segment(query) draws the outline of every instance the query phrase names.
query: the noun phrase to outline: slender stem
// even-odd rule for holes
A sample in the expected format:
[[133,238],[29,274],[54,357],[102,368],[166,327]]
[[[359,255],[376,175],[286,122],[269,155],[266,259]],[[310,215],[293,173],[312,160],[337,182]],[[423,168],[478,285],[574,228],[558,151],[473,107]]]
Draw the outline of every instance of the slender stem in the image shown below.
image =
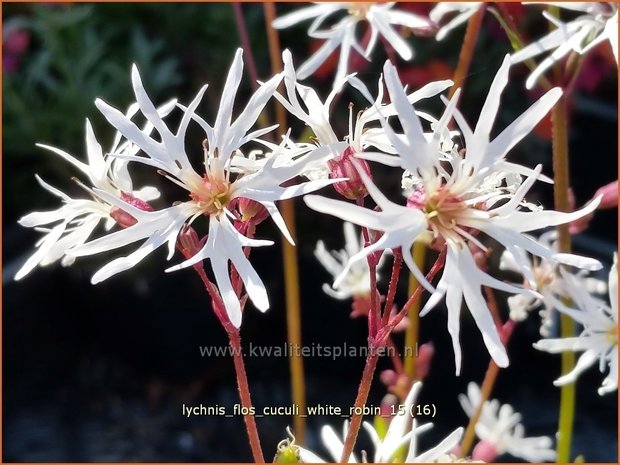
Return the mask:
[[484,402],[489,399],[499,371],[499,367],[491,359],[480,390],[481,394],[480,402],[475,409],[466,428],[460,447],[460,457],[463,458],[468,455],[472,447],[475,437],[475,426],[479,420]]
[[[270,24],[276,19],[275,2],[264,2],[263,5],[267,34],[272,74],[276,74],[280,72],[282,68],[281,64],[282,60],[281,53],[281,48],[278,33]],[[283,133],[286,129],[286,113],[285,108],[281,105],[276,105],[276,120],[280,127],[280,132]],[[284,87],[282,83],[279,88],[279,92]]]
[[[252,405],[241,345],[239,330],[231,322],[225,310],[224,303],[217,288],[209,279],[203,267],[202,261],[193,266],[203,283],[212,300],[212,307],[228,336],[233,358],[239,394],[242,406],[249,412],[252,410]],[[246,428],[254,460],[257,463],[265,463],[260,443],[260,440],[254,416],[248,413],[244,418]],[[177,243],[177,247],[186,258],[192,257],[194,251],[189,250]]]
[[[499,373],[499,368],[495,362],[491,359],[480,390],[481,392],[480,402],[476,407],[466,428],[460,447],[460,457],[463,458],[468,455],[472,447],[475,437],[475,427],[480,417],[484,403],[489,399]],[[513,320],[508,320],[500,333],[502,342],[506,344],[512,334],[515,325]]]
[[259,86],[258,81],[258,73],[252,50],[247,27],[243,15],[241,4],[235,1],[232,5],[233,7],[235,20],[240,39],[245,55],[245,60],[251,80],[251,84],[254,91],[258,90]]
[[500,316],[496,298],[492,288],[488,286],[483,286],[483,288],[488,306],[491,311],[492,317],[498,331],[501,329],[502,324]]
[[[417,350],[414,350],[418,342],[419,332],[419,321],[420,301],[419,297],[412,301],[408,311],[409,326],[407,328],[405,335],[405,347],[411,349],[404,352],[404,368],[405,372],[411,379],[415,379],[416,374],[417,354]],[[413,244],[412,251],[414,261],[419,269],[423,269],[426,256],[426,244],[419,241]],[[409,292],[412,294],[419,285],[418,280],[410,273],[409,280]]]
[[[374,338],[369,335],[368,341],[369,343],[369,351],[360,383],[355,403],[356,409],[351,419],[351,423],[345,440],[343,452],[340,462],[347,463],[355,443],[362,421],[362,415],[358,413],[365,404],[367,400],[371,385],[379,354],[379,349],[385,346],[388,342],[392,331],[407,313],[409,307],[414,300],[420,296],[424,289],[420,284],[414,292],[403,308],[398,313],[395,317],[391,318],[388,324],[384,325]],[[446,249],[444,248],[426,276],[426,280],[432,280],[436,273],[442,268],[445,261]],[[370,292],[376,291],[376,288]]]
[[[524,41],[512,16],[503,2],[496,2],[495,5],[500,12],[496,14],[496,10],[490,9],[494,14],[504,29],[508,37],[512,47],[515,52],[521,50],[524,46]],[[537,83],[545,90],[550,90],[553,86],[545,76],[540,76]],[[524,61],[524,64],[532,71],[536,70],[537,64],[532,58]]]
[[[287,322],[288,343],[301,348],[301,309],[299,285],[299,270],[297,256],[295,249],[288,241],[282,239],[282,251],[283,255]],[[306,406],[305,381],[303,359],[297,351],[290,351],[289,362],[291,376],[292,402],[298,406],[300,412],[305,412]],[[278,74],[281,70],[281,49],[278,34],[271,24],[276,17],[275,6],[274,2],[264,2],[263,6],[268,40],[272,74]],[[280,201],[281,210],[284,221],[287,225],[292,236],[296,236],[294,203],[292,199]],[[303,445],[305,436],[305,416],[297,415],[292,419],[297,442]],[[287,125],[285,109],[282,105],[276,105],[276,117],[280,133],[286,130]]]
[[[242,405],[247,412],[253,411],[249,388],[242,351],[239,330],[235,328],[227,331],[230,346],[232,351],[237,381],[238,389]],[[248,413],[244,415],[244,420],[249,437],[250,445],[255,463],[265,463],[261,447],[260,440],[257,429],[255,418],[253,414]]]
[[403,258],[402,257],[402,251],[398,249],[394,251],[394,259],[391,276],[386,299],[383,311],[383,321],[386,325],[390,316],[392,307],[394,302],[396,291],[399,280],[400,272],[401,271]]
[[483,2],[475,14],[469,19],[463,42],[459,56],[458,63],[454,73],[453,80],[454,83],[448,94],[448,98],[451,98],[458,88],[462,88],[465,82],[473,56],[477,40],[486,8],[486,6]]
[[394,369],[398,374],[402,374],[404,371],[404,366],[401,359],[398,355],[398,347],[391,336],[387,338],[387,346],[389,346],[390,352],[390,357],[394,365]]
[[[555,209],[559,211],[569,211],[569,206],[568,192],[569,186],[568,134],[567,129],[567,102],[566,97],[562,96],[552,111],[552,125],[554,188],[554,197]],[[575,384],[571,383],[561,387],[557,450],[557,462],[566,462],[570,461],[572,435],[575,409]],[[571,249],[571,239],[567,225],[557,226],[558,236],[558,252],[568,253]],[[568,315],[560,314],[560,328],[561,338],[574,337],[575,329],[574,321]],[[561,354],[562,375],[568,373],[575,366],[575,352],[566,351]]]
[[354,406],[354,413],[351,418],[351,421],[346,439],[345,439],[343,451],[340,461],[342,463],[348,463],[351,454],[357,438],[363,417],[361,413],[367,400],[379,356],[379,352],[375,347],[371,346],[370,351],[366,359],[365,365],[361,381],[358,390],[358,392]]
[[[391,319],[389,325],[383,330],[389,334],[408,312],[411,306],[415,301],[419,299],[424,289],[423,285],[419,285],[409,298],[405,304],[395,317]],[[429,271],[426,276],[426,280],[430,282],[441,269],[442,269],[445,262],[447,248],[444,248]]]

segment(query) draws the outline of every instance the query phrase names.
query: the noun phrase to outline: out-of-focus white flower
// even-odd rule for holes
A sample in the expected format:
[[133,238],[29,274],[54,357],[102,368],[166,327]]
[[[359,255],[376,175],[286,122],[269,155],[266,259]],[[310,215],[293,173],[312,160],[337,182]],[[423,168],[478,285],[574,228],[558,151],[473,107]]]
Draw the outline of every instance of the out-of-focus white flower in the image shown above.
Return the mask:
[[[113,204],[97,196],[90,199],[74,199],[43,181],[40,177],[35,177],[43,188],[61,199],[65,205],[54,211],[30,213],[19,220],[19,224],[26,227],[31,227],[46,234],[37,243],[37,251],[29,258],[15,275],[15,280],[20,280],[28,274],[37,266],[46,266],[60,260],[62,266],[70,266],[76,258],[66,252],[86,242],[97,226],[103,221],[105,230],[110,230],[116,222],[122,225],[133,220]],[[159,192],[153,187],[134,190],[131,178],[127,169],[127,160],[113,158],[106,156],[96,138],[90,122],[86,120],[86,140],[87,164],[60,149],[42,144],[37,145],[52,152],[71,164],[89,178],[91,186],[104,191],[116,198],[121,198],[127,202],[147,206],[146,202],[159,198]],[[129,156],[139,149],[128,141],[121,142],[121,134],[117,133],[110,151]],[[176,101],[172,101],[157,110],[164,117],[174,108]],[[126,117],[130,119],[139,109],[134,103],[129,109]],[[149,135],[153,128],[148,124],[141,131]]]
[[[369,127],[370,123],[376,122],[381,116],[388,117],[397,114],[393,104],[382,104],[383,96],[383,87],[380,81],[378,88],[378,95],[374,106],[360,112],[354,120],[352,116],[353,109],[350,107],[349,122],[349,134],[341,139],[333,129],[330,120],[331,103],[347,80],[342,80],[335,86],[323,102],[314,89],[299,83],[290,52],[286,49],[283,53],[284,69],[284,81],[286,89],[286,99],[277,92],[276,97],[290,113],[306,124],[315,135],[314,144],[298,144],[299,147],[329,147],[332,154],[331,159],[309,164],[307,172],[302,173],[311,180],[324,179],[330,176],[338,177],[342,174],[349,174],[349,183],[356,181],[361,184],[359,179],[351,180],[352,176],[358,179],[356,170],[351,166],[349,170],[336,168],[343,168],[340,163],[348,155],[361,153],[371,146],[388,153],[395,153],[394,148],[382,129]],[[452,81],[446,80],[429,83],[418,90],[407,95],[408,102],[415,103],[437,95],[453,85]],[[421,117],[432,118],[423,113],[419,113]],[[334,176],[336,171],[339,176]]]
[[[101,100],[96,101],[97,106],[111,124],[145,153],[123,156],[126,159],[155,167],[170,180],[187,191],[190,199],[158,211],[144,211],[127,204],[100,190],[94,190],[99,196],[131,214],[137,221],[135,225],[87,243],[72,251],[75,256],[90,255],[118,248],[146,238],[139,248],[127,256],[118,258],[107,264],[93,276],[92,282],[96,283],[134,266],[160,246],[167,244],[168,260],[174,254],[177,238],[182,228],[202,215],[209,218],[208,240],[191,258],[167,270],[171,271],[187,267],[209,258],[216,282],[231,322],[238,328],[241,323],[241,308],[229,272],[228,261],[232,262],[242,281],[249,297],[259,310],[267,311],[269,303],[265,286],[244,253],[244,248],[271,245],[273,241],[257,240],[244,236],[233,226],[234,215],[228,207],[236,199],[248,199],[260,203],[266,210],[287,239],[293,241],[274,202],[310,192],[333,182],[324,180],[281,187],[281,184],[299,175],[305,168],[307,163],[327,155],[326,151],[317,150],[296,160],[288,154],[283,164],[278,156],[288,148],[285,140],[263,163],[252,165],[255,171],[240,168],[234,159],[243,156],[239,148],[270,131],[273,127],[250,131],[262,110],[280,82],[283,75],[278,74],[265,83],[253,94],[244,110],[236,120],[232,121],[233,104],[243,72],[242,52],[240,48],[236,54],[224,87],[215,124],[211,126],[194,113],[207,87],[203,87],[185,110],[176,134],[165,125],[143,87],[139,72],[134,65],[132,72],[133,88],[141,111],[159,134],[160,140],[148,137],[120,112]],[[185,134],[191,120],[197,121],[205,132],[204,153],[204,174],[195,171],[185,151]]]
[[[413,29],[430,29],[431,23],[427,18],[415,14],[394,9],[396,2],[381,3],[349,2],[347,3],[320,3],[294,11],[274,20],[272,26],[278,29],[287,28],[303,21],[314,18],[308,31],[310,37],[321,39],[325,41],[322,45],[300,68],[298,72],[298,78],[302,80],[313,74],[335,49],[340,49],[339,62],[334,82],[336,86],[346,75],[351,49],[355,50],[368,60],[380,36],[391,45],[404,60],[412,60],[414,51],[393,27],[401,26]],[[370,36],[367,45],[360,44],[356,36],[356,29],[359,22],[368,22],[370,30]],[[345,13],[344,17],[325,29],[320,29],[328,19],[338,13]]]
[[[507,162],[503,158],[545,115],[561,95],[561,89],[552,89],[491,141],[490,134],[499,106],[501,93],[507,82],[510,63],[507,55],[493,82],[475,129],[471,129],[455,106],[459,93],[455,94],[429,137],[424,134],[420,120],[405,93],[394,66],[387,61],[383,70],[391,100],[404,132],[404,136],[396,135],[387,122],[381,120],[386,135],[397,152],[397,156],[375,153],[361,153],[359,157],[406,169],[418,175],[418,186],[404,207],[387,199],[364,173],[359,172],[380,212],[335,200],[311,195],[303,198],[311,208],[384,233],[379,240],[353,256],[335,283],[336,287],[355,262],[378,250],[401,247],[405,262],[421,284],[432,293],[420,315],[427,314],[445,295],[448,312],[448,329],[452,337],[457,375],[460,371],[461,359],[459,336],[461,305],[464,298],[491,355],[498,365],[504,367],[508,365],[508,357],[481,291],[483,285],[507,292],[533,295],[533,291],[502,282],[478,268],[468,246],[470,242],[481,248],[487,249],[475,236],[481,231],[512,251],[525,250],[537,256],[584,267],[601,267],[596,260],[565,254],[558,254],[522,233],[572,221],[596,208],[597,201],[577,212],[569,213],[533,209],[523,198],[540,175],[540,166],[533,170]],[[422,234],[429,234],[448,245],[443,274],[435,290],[427,281],[409,253],[413,242]],[[455,117],[467,146],[464,155],[442,151],[450,116]],[[529,176],[516,190],[506,188],[515,173]],[[351,82],[373,102],[367,90],[360,81]],[[531,271],[526,263],[520,263],[522,273],[531,280]],[[512,254],[520,257],[520,252]]]
[[567,351],[577,351],[582,352],[574,368],[568,373],[557,379],[554,384],[558,386],[574,382],[581,373],[598,361],[600,371],[604,372],[606,365],[609,371],[598,390],[599,396],[617,390],[618,362],[618,335],[617,331],[618,323],[617,310],[618,300],[617,287],[618,277],[617,253],[614,257],[614,263],[610,271],[608,284],[609,292],[610,306],[601,300],[594,297],[585,289],[575,277],[561,269],[562,277],[566,282],[566,288],[571,299],[579,310],[568,307],[558,299],[552,298],[553,303],[559,311],[568,315],[574,320],[583,326],[583,330],[579,336],[554,339],[544,339],[534,344],[535,348],[552,353],[557,353]]
[[[551,461],[555,460],[556,454],[552,446],[552,439],[546,436],[536,437],[525,437],[525,431],[521,421],[523,417],[508,404],[502,404],[496,399],[484,401],[479,419],[475,427],[475,431],[481,442],[477,445],[472,454],[474,460],[478,459],[488,462],[492,462],[500,455],[507,453],[531,462]],[[458,398],[465,413],[471,418],[481,400],[480,388],[474,382],[468,383],[467,395],[460,394]]]
[[456,12],[457,14],[444,25],[439,28],[436,34],[436,39],[439,41],[443,40],[448,34],[451,31],[469,20],[469,18],[475,14],[483,4],[482,2],[439,2],[431,11],[429,14],[430,19],[435,23],[439,24],[445,16]]
[[[344,228],[345,244],[344,249],[331,251],[327,250],[322,240],[318,241],[314,254],[317,259],[330,274],[335,278],[339,276],[344,269],[350,257],[356,254],[363,248],[364,242],[363,237],[356,234],[354,226],[348,222],[344,222]],[[334,288],[327,283],[323,284],[323,289],[325,293],[334,298],[341,300],[348,299],[354,297],[367,297],[370,293],[370,275],[368,265],[366,261],[359,261],[354,266],[350,267],[345,278],[340,283],[338,287]]]
[[618,8],[616,2],[532,2],[536,3],[545,3],[574,11],[585,13],[567,23],[562,22],[547,11],[543,11],[543,16],[555,25],[556,29],[534,42],[513,54],[511,58],[512,63],[518,63],[550,51],[550,55],[543,60],[530,75],[526,82],[526,88],[531,89],[539,78],[543,74],[557,62],[573,51],[583,55],[604,41],[609,41],[617,62],[618,60]]
[[[398,409],[398,413],[391,418],[388,428],[383,439],[370,423],[364,421],[363,426],[369,434],[375,448],[372,463],[388,463],[393,462],[404,446],[409,446],[407,455],[404,463],[430,463],[449,457],[450,452],[458,445],[463,433],[463,428],[458,428],[449,435],[436,446],[421,454],[417,454],[417,436],[433,427],[431,423],[418,426],[413,414],[417,395],[422,386],[422,382],[416,382],[412,387],[404,402]],[[339,462],[344,448],[343,442],[331,426],[325,425],[321,430],[321,437],[323,444],[335,462]],[[306,449],[299,447],[300,457],[304,462],[325,463],[317,455]],[[348,429],[348,423],[344,422],[342,438],[346,437]],[[356,456],[352,453],[348,463],[358,463]]]
[[433,424],[429,423],[418,426],[414,413],[418,393],[422,387],[422,382],[417,382],[413,385],[404,402],[399,408],[397,414],[391,418],[386,434],[382,439],[371,423],[364,421],[363,426],[367,430],[375,447],[375,452],[373,462],[380,463],[393,462],[403,445],[409,445],[405,463],[415,463],[434,462],[448,454],[458,445],[463,433],[463,428],[458,428],[449,435],[436,446],[423,453],[418,454],[417,447],[418,435],[432,428]]
[[[510,312],[510,318],[515,321],[524,321],[532,310],[540,309],[539,314],[541,318],[540,334],[544,337],[548,337],[553,320],[554,306],[546,296],[564,297],[568,295],[567,289],[568,285],[559,274],[558,263],[552,260],[529,256],[523,252],[520,263],[529,263],[534,281],[526,281],[526,285],[538,292],[539,296],[517,295],[511,296],[507,299]],[[601,280],[587,276],[587,270],[579,270],[576,274],[572,275],[574,279],[579,281],[579,286],[585,286],[589,292],[601,294],[608,292],[606,284]],[[500,261],[500,269],[521,273],[521,267],[511,252],[506,250],[502,255]],[[557,230],[551,230],[544,233],[536,240],[549,249],[556,250]]]

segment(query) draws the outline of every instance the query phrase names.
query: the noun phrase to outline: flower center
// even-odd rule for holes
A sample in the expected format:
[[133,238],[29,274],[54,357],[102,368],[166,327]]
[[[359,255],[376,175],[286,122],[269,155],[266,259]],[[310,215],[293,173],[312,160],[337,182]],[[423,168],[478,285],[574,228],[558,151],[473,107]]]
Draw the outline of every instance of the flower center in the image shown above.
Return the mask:
[[617,326],[612,326],[614,327],[610,327],[606,333],[606,337],[608,341],[612,344],[617,344],[618,342],[618,335]]
[[349,14],[359,19],[364,19],[373,3],[363,2],[350,2],[347,9]]
[[435,235],[441,235],[446,239],[451,238],[455,239],[454,235],[459,233],[455,229],[457,226],[459,217],[468,207],[459,197],[452,194],[448,189],[441,188],[426,197],[422,209],[425,214],[431,228]]
[[207,216],[219,214],[227,206],[231,199],[231,184],[227,180],[221,179],[210,179],[206,174],[201,180],[195,191],[191,192],[190,196],[200,210]]
[[555,279],[555,276],[552,270],[547,269],[541,266],[532,267],[532,271],[535,281],[538,290],[541,290],[551,285]]

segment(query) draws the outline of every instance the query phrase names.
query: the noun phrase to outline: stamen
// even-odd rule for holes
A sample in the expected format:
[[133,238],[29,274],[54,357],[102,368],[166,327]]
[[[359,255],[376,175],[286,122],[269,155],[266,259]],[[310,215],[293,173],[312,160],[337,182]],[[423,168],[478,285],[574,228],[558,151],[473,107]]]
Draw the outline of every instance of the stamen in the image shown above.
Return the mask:
[[175,184],[186,190],[189,190],[186,185],[185,185],[180,181],[173,177],[167,173],[160,169],[158,169],[156,173],[164,177]]

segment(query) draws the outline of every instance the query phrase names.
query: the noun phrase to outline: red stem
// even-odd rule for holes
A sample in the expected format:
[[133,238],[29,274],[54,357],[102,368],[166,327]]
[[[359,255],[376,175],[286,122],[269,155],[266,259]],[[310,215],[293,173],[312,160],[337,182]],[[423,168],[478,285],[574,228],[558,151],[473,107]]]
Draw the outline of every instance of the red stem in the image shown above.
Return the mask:
[[[212,300],[212,307],[214,312],[222,325],[228,336],[234,363],[238,389],[242,406],[249,412],[252,410],[252,405],[241,345],[239,329],[232,324],[225,309],[225,305],[217,288],[209,279],[203,267],[202,261],[193,266],[203,283]],[[265,463],[260,443],[260,440],[254,416],[250,414],[244,415],[244,420],[254,460],[257,463]],[[177,249],[188,259],[194,254],[189,250],[177,243]]]
[[404,368],[403,363],[401,359],[398,354],[398,347],[391,336],[387,338],[387,344],[390,350],[390,356],[394,366],[395,371],[399,374],[401,374],[404,372]]
[[340,459],[340,463],[348,463],[351,454],[360,429],[363,417],[361,412],[367,400],[379,356],[379,352],[376,347],[371,346],[365,364],[354,407],[356,407],[352,416],[350,425],[347,436],[344,443],[343,453]]
[[[248,382],[246,373],[241,345],[239,330],[235,328],[231,331],[227,330],[229,341],[233,356],[239,394],[242,405],[248,412],[252,410],[252,404]],[[262,451],[255,418],[253,414],[248,413],[244,416],[244,420],[248,434],[253,457],[256,463],[265,463]]]
[[383,317],[382,326],[385,326],[388,322],[391,314],[391,310],[394,302],[397,286],[398,285],[403,258],[401,249],[400,248],[393,251],[394,259],[391,276],[386,299],[383,311]]
[[[419,298],[424,290],[423,285],[419,285],[399,312],[397,313],[395,317],[391,318],[388,324],[382,329],[381,334],[382,337],[389,335],[396,325],[407,315],[409,308],[415,300]],[[442,269],[445,262],[446,252],[447,248],[444,248],[438,257],[426,276],[427,281],[431,281],[440,270]]]
[[234,2],[233,5],[235,20],[243,49],[245,53],[245,60],[251,80],[251,84],[254,91],[257,91],[259,87],[258,80],[258,74],[251,46],[251,42],[249,38],[248,31],[243,15],[242,9],[240,3]]

